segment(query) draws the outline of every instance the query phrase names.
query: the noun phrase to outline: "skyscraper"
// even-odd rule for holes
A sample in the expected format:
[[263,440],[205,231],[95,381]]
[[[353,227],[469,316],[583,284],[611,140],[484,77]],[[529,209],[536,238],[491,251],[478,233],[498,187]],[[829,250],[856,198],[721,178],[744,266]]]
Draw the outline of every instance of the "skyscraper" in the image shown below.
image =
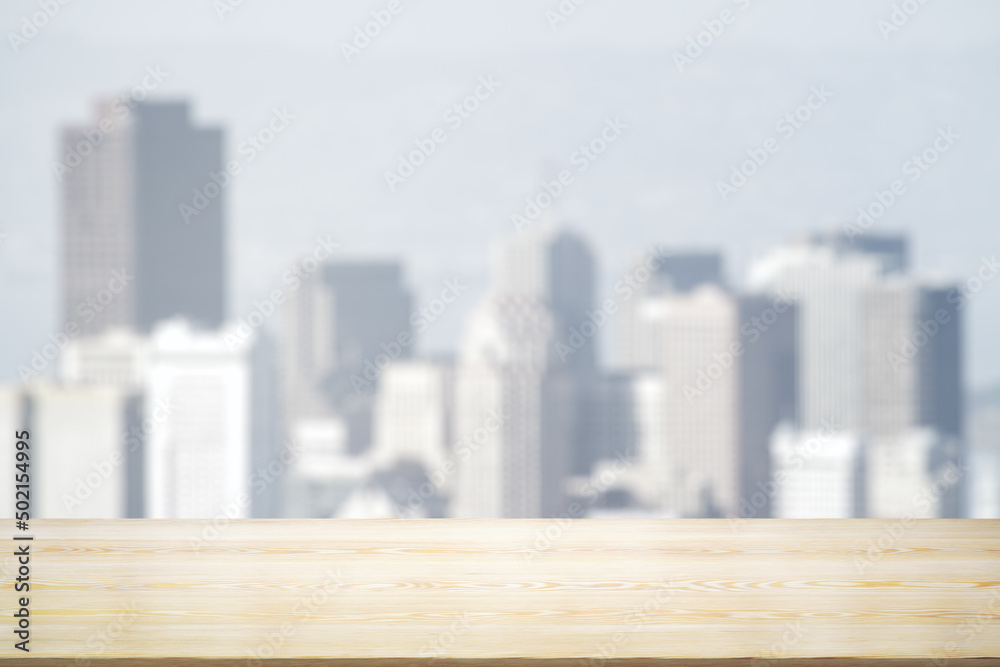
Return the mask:
[[[548,227],[509,239],[503,247],[497,289],[502,294],[536,299],[550,310],[554,318],[553,346],[558,341],[567,341],[571,328],[578,328],[589,319],[587,313],[594,307],[595,263],[590,248],[581,236],[568,230]],[[564,358],[564,365],[570,369],[590,373],[596,365],[596,340],[592,339]]]
[[[962,404],[961,313],[949,299],[950,286],[924,286],[906,275],[909,263],[906,238],[898,235],[864,235],[851,238],[837,234],[813,236],[808,242],[777,249],[754,264],[751,285],[785,295],[799,306],[802,321],[798,343],[801,372],[799,385],[803,433],[813,432],[827,419],[857,444],[856,451],[864,465],[865,511],[876,517],[897,515],[905,509],[915,516],[960,516],[964,511],[964,478],[941,486],[942,476],[963,469]],[[926,487],[937,490],[933,502],[924,502],[915,490]],[[782,512],[797,511],[786,505]]]
[[857,251],[822,241],[813,241],[779,247],[755,262],[750,271],[749,286],[754,291],[769,292],[796,303],[799,315],[798,358],[799,367],[798,400],[802,427],[809,430],[819,429],[826,420],[834,421],[840,428],[856,429],[859,425],[860,368],[860,309],[863,290],[878,281],[885,273],[889,262],[882,254]]
[[171,416],[147,435],[144,457],[146,496],[146,516],[150,518],[213,518],[222,514],[233,517],[249,517],[251,513],[252,435],[252,395],[249,356],[249,349],[231,350],[222,333],[194,331],[181,319],[158,324],[150,340],[148,388],[145,394],[145,414],[151,414],[158,403],[172,406]]
[[[964,514],[966,482],[964,474],[953,474],[964,469],[962,361],[961,357],[962,313],[948,299],[949,288],[920,285],[909,279],[897,278],[868,287],[862,295],[860,317],[861,341],[859,365],[861,370],[860,429],[871,438],[868,448],[869,515],[873,517],[897,516],[904,511],[916,516],[953,517]],[[931,500],[921,500],[922,491],[938,488]],[[950,475],[956,477],[946,484],[940,483]]]
[[[548,302],[556,321],[559,332],[566,332],[573,328],[578,328],[588,321],[588,312],[594,307],[595,273],[596,269],[592,253],[583,238],[564,229],[554,236],[549,243],[547,252],[548,274]],[[589,345],[585,345],[575,353],[567,356],[566,363],[572,369],[586,373],[592,372],[596,366],[597,350],[597,341],[593,339]]]
[[371,408],[382,373],[395,361],[410,358],[414,345],[413,328],[421,322],[412,312],[412,296],[403,284],[401,267],[397,262],[326,262],[318,276],[305,280],[289,300],[286,310],[284,344],[284,406],[287,430],[293,430],[295,419],[336,416],[346,419],[349,428],[348,450],[355,453],[365,450],[371,443]]
[[[116,387],[35,381],[15,388],[0,388],[0,426],[9,427],[9,434],[26,429],[30,434],[31,455],[30,470],[31,516],[39,518],[83,518],[110,519],[142,517],[141,472],[136,464],[141,462],[141,449],[135,439],[141,421],[140,398]],[[14,513],[14,475],[10,474],[10,483],[0,485],[10,493],[0,502],[0,509]],[[14,461],[14,438],[3,448]]]
[[[793,422],[796,418],[795,389],[796,362],[795,355],[796,310],[792,305],[761,296],[735,296],[712,285],[705,285],[690,292],[663,295],[665,312],[661,326],[661,367],[664,386],[662,428],[665,450],[675,471],[701,492],[700,515],[740,515],[742,500],[757,492],[770,473],[769,444],[772,432],[783,421]],[[756,507],[756,516],[769,517],[769,506]]]
[[739,381],[738,366],[730,348],[736,339],[738,311],[732,296],[714,287],[706,287],[690,293],[673,294],[665,297],[667,312],[662,324],[662,372],[664,380],[664,402],[663,433],[666,449],[681,473],[700,489],[703,496],[701,513],[716,516],[735,513],[738,506],[740,458],[738,450],[739,427],[738,421]]
[[[617,347],[618,355],[617,364],[625,370],[646,370],[659,367],[662,347],[659,343],[662,334],[660,327],[663,313],[662,298],[668,294],[689,292],[699,286],[709,284],[724,287],[721,255],[714,252],[674,252],[664,249],[656,258],[647,280],[642,283],[637,293],[622,301]],[[636,263],[637,271],[650,256]]]
[[552,377],[548,372],[553,360],[550,353],[554,318],[544,303],[530,297],[498,295],[486,299],[470,320],[456,370],[454,441],[457,466],[457,486],[451,509],[452,517],[521,518],[552,516],[564,510],[563,482],[569,468],[570,408],[564,376]]
[[497,293],[507,297],[517,297],[535,301],[550,312],[552,321],[549,356],[551,363],[547,371],[551,386],[559,385],[563,394],[563,409],[571,411],[568,427],[572,429],[569,465],[575,474],[588,474],[600,450],[599,435],[589,418],[594,414],[592,407],[599,398],[597,363],[600,329],[590,316],[594,312],[596,267],[590,247],[581,236],[564,228],[544,226],[537,230],[519,235],[507,241],[502,248],[500,269],[497,278]]
[[861,370],[860,423],[862,430],[874,436],[893,436],[914,427],[929,427],[946,436],[961,436],[963,411],[961,371],[962,312],[946,299],[950,289],[920,285],[910,280],[898,279],[869,286],[862,295],[859,315],[861,328],[859,365]]
[[[225,189],[215,180],[223,169],[223,133],[221,128],[202,128],[191,125],[187,103],[139,104],[135,115],[133,152],[136,279],[136,319],[139,330],[148,331],[159,321],[179,316],[203,329],[214,329],[221,325],[225,316],[226,287],[226,258],[223,220]],[[188,204],[200,212],[186,221],[180,206]]]
[[[148,332],[156,322],[179,315],[204,328],[216,328],[224,320],[227,283],[223,214],[224,188],[214,179],[222,170],[223,134],[221,128],[201,128],[191,125],[186,102],[141,102],[128,107],[120,103],[101,105],[95,124],[68,128],[61,133],[64,152],[74,157],[60,173],[62,184],[62,315],[65,323],[76,322],[83,334],[98,334],[114,324]],[[192,216],[183,215],[184,205],[197,212]]]

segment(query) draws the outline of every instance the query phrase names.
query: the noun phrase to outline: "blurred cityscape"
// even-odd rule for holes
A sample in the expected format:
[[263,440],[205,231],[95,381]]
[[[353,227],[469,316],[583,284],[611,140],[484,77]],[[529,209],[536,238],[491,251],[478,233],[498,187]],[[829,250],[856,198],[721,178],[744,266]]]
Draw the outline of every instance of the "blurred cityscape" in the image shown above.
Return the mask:
[[[18,369],[19,379],[0,387],[0,431],[31,431],[34,514],[44,518],[431,517],[721,517],[733,520],[772,517],[1000,517],[1000,391],[966,396],[964,333],[966,304],[1000,268],[987,256],[971,277],[942,280],[911,269],[910,237],[869,230],[863,219],[821,228],[757,255],[742,276],[732,276],[720,249],[679,246],[652,238],[611,286],[601,287],[600,250],[568,220],[543,212],[566,184],[558,173],[545,181],[495,252],[491,287],[465,320],[460,342],[452,354],[417,354],[420,335],[470,289],[458,278],[444,280],[431,299],[420,301],[408,279],[407,258],[376,261],[349,255],[332,236],[323,236],[243,313],[226,303],[233,252],[226,221],[227,187],[242,163],[225,155],[225,129],[197,125],[186,101],[122,103],[102,103],[88,123],[63,128],[61,136],[60,327]],[[265,146],[287,121],[278,111],[256,137]],[[0,481],[1,502],[13,504],[13,476]],[[603,140],[617,136],[610,120]]]

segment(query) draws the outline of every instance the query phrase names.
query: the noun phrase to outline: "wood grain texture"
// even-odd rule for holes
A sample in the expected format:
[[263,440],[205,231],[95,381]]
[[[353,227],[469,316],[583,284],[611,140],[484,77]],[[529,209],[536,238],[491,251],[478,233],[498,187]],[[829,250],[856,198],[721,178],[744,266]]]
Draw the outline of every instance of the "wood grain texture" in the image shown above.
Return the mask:
[[968,665],[1000,665],[1000,520],[760,520],[733,522],[726,520],[241,520],[214,527],[204,521],[119,520],[33,520],[31,527],[31,653],[14,650],[14,540],[2,561],[4,619],[0,664],[73,665],[199,665],[405,665],[430,661],[444,665],[593,665],[686,664],[815,666],[848,658],[851,666],[884,665],[935,667],[957,659]]

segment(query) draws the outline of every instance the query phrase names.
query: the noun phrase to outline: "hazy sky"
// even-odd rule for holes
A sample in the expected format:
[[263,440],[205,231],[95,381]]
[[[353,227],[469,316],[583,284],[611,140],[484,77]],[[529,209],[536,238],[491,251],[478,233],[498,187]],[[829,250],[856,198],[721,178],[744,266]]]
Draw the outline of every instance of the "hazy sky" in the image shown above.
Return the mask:
[[[0,51],[0,285],[0,379],[9,379],[57,327],[58,184],[53,172],[59,126],[91,120],[96,99],[120,94],[141,83],[148,67],[167,73],[152,97],[191,100],[196,122],[226,127],[230,158],[245,159],[238,146],[265,127],[277,108],[295,119],[243,169],[227,190],[232,314],[237,317],[280,282],[280,275],[322,235],[339,242],[341,256],[401,258],[420,304],[440,291],[444,280],[456,278],[472,286],[423,337],[424,350],[452,348],[467,314],[489,284],[491,248],[515,232],[510,217],[555,174],[566,168],[574,174],[552,217],[570,222],[591,240],[602,266],[601,292],[609,292],[632,255],[651,242],[722,249],[731,281],[738,285],[755,253],[801,234],[849,221],[897,178],[907,189],[871,229],[911,233],[916,272],[964,281],[1000,249],[996,199],[1000,137],[995,115],[1000,102],[1000,4],[990,1],[910,2],[918,10],[896,31],[883,35],[878,21],[891,21],[894,2],[879,0],[816,2],[770,0],[694,2],[588,0],[553,30],[545,12],[558,10],[560,2],[399,0],[401,11],[348,63],[340,46],[390,1],[321,3],[244,1],[220,18],[211,0],[69,2],[15,52],[8,34],[22,30],[22,19],[42,11],[38,2],[7,0],[0,10],[5,43]],[[967,310],[967,377],[974,388],[1000,383],[1000,278],[985,283]],[[723,202],[715,184],[771,136],[780,147],[743,187]],[[384,174],[437,127],[447,138],[415,173],[390,193]],[[915,183],[903,171],[908,158],[932,146],[939,129],[951,127],[958,139]],[[678,71],[674,56],[726,9],[732,20],[693,63]],[[580,173],[573,152],[599,134],[609,117],[626,126],[605,152]],[[787,138],[775,124],[807,100],[813,86],[833,94]],[[480,76],[500,83],[457,128],[444,113],[476,90]]]

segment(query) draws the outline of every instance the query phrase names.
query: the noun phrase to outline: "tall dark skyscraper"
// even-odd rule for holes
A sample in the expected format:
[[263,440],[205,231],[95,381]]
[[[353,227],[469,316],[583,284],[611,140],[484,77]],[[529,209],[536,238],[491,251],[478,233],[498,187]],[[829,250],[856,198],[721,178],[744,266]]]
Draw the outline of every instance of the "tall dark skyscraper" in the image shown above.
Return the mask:
[[[211,177],[222,172],[223,134],[221,128],[200,128],[190,125],[187,103],[141,104],[137,107],[134,137],[135,180],[134,184],[137,326],[146,331],[157,321],[180,314],[198,325],[213,328],[221,324],[225,315],[225,255],[223,217],[224,190]],[[182,216],[181,204],[190,204],[199,214],[192,216]]]
[[599,415],[602,396],[597,371],[598,325],[590,318],[595,309],[595,283],[596,265],[591,249],[583,237],[569,230],[560,230],[549,242],[547,247],[548,303],[562,342],[573,344],[573,336],[587,336],[590,327],[594,328],[593,338],[571,354],[566,354],[564,363],[553,367],[549,382],[550,400],[548,408],[552,413],[546,423],[555,442],[559,433],[568,433],[568,444],[564,445],[569,457],[569,470],[587,475],[601,453],[602,445],[599,432],[591,419]]
[[[323,278],[330,295],[331,318],[335,325],[334,334],[328,344],[332,346],[333,367],[326,381],[328,393],[335,402],[357,393],[358,378],[371,379],[371,365],[381,368],[384,355],[391,359],[411,357],[413,343],[399,344],[400,333],[411,337],[411,318],[412,296],[404,286],[401,265],[395,262],[347,263],[332,263],[325,268]],[[412,320],[421,331],[426,327],[419,315]]]
[[130,107],[120,100],[100,106],[97,120],[92,126],[66,128],[62,134],[63,150],[57,172],[63,187],[62,266],[63,322],[76,322],[83,333],[94,334],[116,325],[148,331],[157,321],[181,315],[200,327],[215,328],[225,319],[226,267],[223,205],[226,181],[223,177],[223,133],[221,128],[201,128],[191,125],[187,102],[135,103]]
[[[588,319],[588,312],[594,308],[595,290],[595,263],[589,247],[583,238],[563,229],[549,242],[547,250],[548,292],[548,303],[556,319],[556,326],[560,332],[567,331],[572,327],[579,329]],[[567,358],[567,366],[580,371],[592,371],[596,364],[596,343],[583,346],[577,353]]]

